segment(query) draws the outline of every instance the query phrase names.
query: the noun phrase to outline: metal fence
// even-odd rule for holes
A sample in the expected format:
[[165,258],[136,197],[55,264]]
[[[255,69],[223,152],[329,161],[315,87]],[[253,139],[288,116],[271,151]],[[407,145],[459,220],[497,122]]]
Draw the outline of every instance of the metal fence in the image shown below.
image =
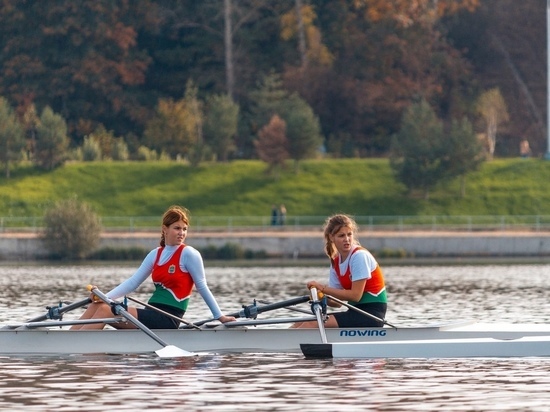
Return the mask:
[[[412,231],[417,230],[440,231],[480,231],[484,230],[501,231],[527,230],[532,231],[550,231],[550,215],[517,215],[455,216],[431,215],[433,216],[353,216],[362,231]],[[211,231],[233,232],[249,230],[257,231],[288,230],[302,231],[307,230],[321,230],[327,216],[290,216],[286,217],[284,225],[272,225],[271,216],[192,216],[191,226],[194,232]],[[125,232],[158,231],[161,223],[159,216],[134,216],[132,217],[102,217],[101,221],[105,231],[112,232]],[[42,217],[0,217],[0,232],[38,232],[43,229],[44,223]]]

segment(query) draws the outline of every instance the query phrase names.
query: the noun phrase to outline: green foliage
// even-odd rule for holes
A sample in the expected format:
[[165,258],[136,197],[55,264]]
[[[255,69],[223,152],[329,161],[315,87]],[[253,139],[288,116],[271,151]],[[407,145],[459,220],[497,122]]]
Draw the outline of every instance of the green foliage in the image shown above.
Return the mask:
[[141,161],[148,161],[157,160],[158,156],[157,152],[145,146],[140,146],[136,155],[136,160]]
[[83,143],[81,150],[82,160],[87,161],[96,161],[101,160],[102,156],[102,151],[99,142],[90,136],[91,137],[85,137]]
[[413,104],[405,111],[401,127],[392,142],[391,164],[396,176],[409,190],[422,189],[427,199],[429,190],[445,177],[445,167],[442,161],[445,153],[444,142],[443,125],[427,101],[423,100],[421,102]]
[[283,114],[287,125],[287,136],[289,143],[288,148],[290,157],[297,162],[304,159],[314,157],[323,142],[319,120],[307,102],[294,94],[285,102]]
[[286,123],[286,136],[288,140],[287,150],[290,158],[298,162],[304,159],[313,157],[323,142],[319,120],[308,103],[296,94],[290,94],[283,89],[280,77],[273,73],[264,78],[262,82],[252,96],[254,102],[253,115],[253,124],[260,129],[271,121],[274,115],[278,115]]
[[146,141],[149,147],[157,150],[158,152],[165,151],[174,159],[189,156],[193,158],[193,163],[200,162],[202,153],[202,127],[203,117],[201,104],[197,97],[197,88],[190,80],[187,85],[186,93],[184,98],[177,101],[170,99],[161,99],[158,104],[156,116],[148,122],[144,135]]
[[67,152],[69,145],[69,139],[67,135],[67,126],[65,120],[58,114],[54,113],[51,108],[48,106],[44,108],[40,117],[40,122],[36,130],[35,162],[41,167],[47,170],[51,170],[63,164],[67,157]]
[[79,201],[75,198],[70,199],[57,202],[54,206],[47,210],[44,216],[45,229],[41,235],[41,238],[52,257],[73,260],[83,259],[87,256],[98,246],[102,229],[100,219],[88,204]]
[[106,247],[98,250],[92,253],[88,257],[88,259],[95,260],[102,260],[106,261],[111,260],[142,260],[146,256],[149,251],[139,247],[119,248]]
[[208,107],[204,125],[204,139],[216,154],[218,159],[224,161],[228,160],[229,155],[236,150],[235,138],[238,126],[239,106],[227,95],[215,95],[210,98],[207,105]]
[[4,165],[6,178],[10,178],[10,163],[14,163],[20,160],[22,151],[25,145],[23,129],[19,123],[13,110],[5,98],[0,97],[0,162]]
[[129,159],[129,151],[128,146],[123,139],[124,138],[117,138],[113,143],[111,155],[112,155],[112,159],[116,161],[125,161]]
[[444,159],[444,167],[448,178],[452,179],[457,177],[461,177],[461,196],[465,195],[464,179],[468,173],[477,170],[484,160],[483,146],[473,129],[472,124],[465,118],[460,121],[453,120],[448,137],[444,142],[446,155]]
[[262,259],[267,257],[267,253],[264,251],[260,251],[244,250],[240,245],[233,243],[227,243],[219,248],[211,245],[201,250],[201,254],[205,260],[228,260],[251,259]]

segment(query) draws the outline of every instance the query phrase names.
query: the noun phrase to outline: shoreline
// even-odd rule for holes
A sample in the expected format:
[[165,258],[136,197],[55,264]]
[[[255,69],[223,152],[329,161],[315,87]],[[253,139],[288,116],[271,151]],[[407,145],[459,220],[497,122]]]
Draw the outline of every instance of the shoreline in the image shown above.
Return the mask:
[[[358,238],[362,245],[369,249],[382,262],[396,262],[400,264],[417,264],[421,262],[440,262],[463,264],[470,262],[476,263],[486,261],[542,263],[550,261],[550,232],[518,231],[480,231],[474,232],[442,231],[360,231]],[[326,264],[327,260],[323,250],[323,233],[319,230],[302,231],[288,230],[266,231],[242,231],[226,232],[190,232],[186,243],[200,250],[208,248],[221,248],[229,244],[235,244],[243,250],[264,252],[268,258],[254,261],[259,262],[285,264],[308,264],[309,260]],[[43,248],[37,233],[0,233],[0,261],[44,260],[48,253]],[[159,235],[156,231],[126,233],[106,232],[102,234],[98,249],[109,248],[122,250],[133,248],[141,248],[148,251],[158,246]],[[222,261],[226,266],[234,261]]]

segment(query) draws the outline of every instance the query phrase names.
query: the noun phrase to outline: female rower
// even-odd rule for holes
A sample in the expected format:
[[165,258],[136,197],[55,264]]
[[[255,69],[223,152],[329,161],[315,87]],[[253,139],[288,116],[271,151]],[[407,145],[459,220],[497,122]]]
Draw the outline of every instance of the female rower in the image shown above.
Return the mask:
[[[167,312],[181,319],[187,309],[191,293],[194,286],[210,309],[214,318],[223,323],[237,320],[231,316],[225,316],[220,309],[215,298],[207,285],[202,257],[200,253],[194,248],[184,244],[189,226],[188,210],[178,206],[171,206],[163,215],[161,233],[160,246],[149,252],[136,272],[129,278],[107,293],[108,297],[115,300],[135,291],[151,274],[155,289],[147,304],[161,310],[147,307],[143,309],[128,307],[128,312],[150,329],[177,329],[180,322],[160,312]],[[89,306],[80,319],[100,319],[113,317],[110,306],[96,299],[91,299],[94,303]],[[105,326],[104,322],[95,324],[75,325],[70,329],[101,329]],[[136,327],[132,322],[112,323],[113,327],[121,329],[132,329]]]
[[[387,296],[383,274],[376,260],[368,250],[362,247],[357,239],[357,223],[350,217],[343,214],[338,214],[328,218],[324,227],[325,251],[331,262],[328,284],[323,284],[316,281],[307,282],[308,289],[314,287],[320,292],[343,301],[347,301],[350,305],[370,314],[381,320],[377,320],[359,312],[351,309],[329,315],[324,325],[328,328],[363,327],[381,327],[387,310]],[[314,328],[319,327],[317,321],[307,321],[294,324],[292,328]],[[340,308],[340,303],[327,298],[327,305]]]

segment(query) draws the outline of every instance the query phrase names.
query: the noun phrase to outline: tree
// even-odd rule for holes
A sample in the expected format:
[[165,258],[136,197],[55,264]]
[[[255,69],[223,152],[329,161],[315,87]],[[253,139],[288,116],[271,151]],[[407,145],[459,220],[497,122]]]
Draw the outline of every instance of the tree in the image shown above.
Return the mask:
[[31,101],[41,108],[48,105],[63,116],[75,131],[82,119],[118,126],[118,132],[128,132],[127,128],[143,121],[143,106],[137,97],[136,87],[144,83],[150,58],[138,43],[138,30],[148,26],[154,27],[155,3],[148,0],[135,1],[85,0],[61,0],[54,2],[4,0],[0,9],[0,45],[1,51],[0,94],[9,93],[16,105],[25,106]]
[[173,158],[177,158],[180,156],[196,156],[193,151],[202,145],[202,105],[197,96],[197,90],[192,81],[188,81],[185,97],[177,101],[170,99],[161,99],[158,104],[156,116],[148,122],[144,134],[145,139],[148,146],[160,152],[165,151]]
[[19,160],[20,160],[22,152],[25,146],[25,142],[23,129],[17,119],[15,113],[5,98],[0,97],[0,162],[4,165],[6,178],[10,178],[10,164]]
[[45,228],[40,237],[53,257],[72,260],[85,258],[88,255],[98,246],[102,229],[101,223],[99,218],[89,205],[74,198],[66,200],[60,201],[46,211],[44,218]]
[[266,125],[260,130],[258,139],[254,141],[254,142],[259,158],[268,164],[267,172],[270,173],[276,172],[280,168],[284,167],[285,161],[290,157],[287,148],[288,142],[286,135],[286,123],[278,115],[274,115],[268,124]]
[[47,170],[52,170],[65,162],[69,145],[69,139],[67,135],[67,126],[64,119],[60,115],[53,113],[55,112],[48,106],[44,108],[40,117],[40,123],[37,127],[36,134],[36,141],[35,162],[41,167]]
[[494,155],[496,144],[497,128],[502,123],[508,121],[508,114],[505,101],[498,88],[493,88],[483,93],[480,97],[477,103],[477,111],[484,119],[486,127],[486,135],[488,146],[488,150],[491,159]]
[[38,115],[34,104],[30,104],[26,109],[22,117],[22,125],[25,131],[27,142],[26,148],[28,160],[33,160],[35,152],[36,144],[36,132],[37,128],[40,123],[40,120]]
[[429,199],[429,190],[435,186],[439,181],[446,178],[444,163],[443,125],[427,101],[423,100],[413,104],[406,109],[399,132],[393,137],[390,158],[390,164],[396,176],[411,192],[416,189],[424,190],[424,199]]
[[252,97],[254,104],[252,111],[252,124],[256,127],[264,125],[275,115],[279,116],[286,123],[286,135],[288,139],[288,151],[290,158],[294,159],[297,167],[299,161],[312,156],[322,144],[323,139],[319,120],[307,102],[295,93],[289,94],[282,86],[282,82],[279,75],[272,73],[264,78],[257,90],[252,93]]
[[235,140],[234,139],[238,129],[239,107],[228,95],[214,95],[208,100],[207,109],[204,126],[204,136],[206,141],[213,151],[217,156],[219,160],[226,161],[230,153],[236,150]]
[[453,120],[448,137],[444,142],[446,146],[444,150],[447,154],[444,159],[444,166],[447,176],[451,179],[458,177],[460,178],[460,193],[461,197],[465,197],[465,180],[467,173],[477,170],[484,160],[482,145],[475,132],[471,123],[466,117],[459,121]]
[[297,94],[293,94],[287,101],[283,102],[282,112],[287,126],[288,150],[290,158],[295,161],[296,171],[300,160],[312,157],[317,153],[323,142],[319,120],[307,102],[299,97]]

